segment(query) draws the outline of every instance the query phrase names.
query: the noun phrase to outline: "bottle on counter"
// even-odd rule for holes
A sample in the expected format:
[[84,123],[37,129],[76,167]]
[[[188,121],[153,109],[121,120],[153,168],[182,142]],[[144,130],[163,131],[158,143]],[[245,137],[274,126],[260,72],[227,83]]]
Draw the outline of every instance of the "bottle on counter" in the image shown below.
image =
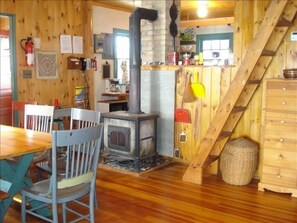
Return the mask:
[[204,61],[203,60],[203,54],[201,51],[199,54],[199,59],[198,63],[199,65],[203,65]]
[[195,55],[194,56],[194,63],[195,65],[199,65],[199,55],[197,54]]

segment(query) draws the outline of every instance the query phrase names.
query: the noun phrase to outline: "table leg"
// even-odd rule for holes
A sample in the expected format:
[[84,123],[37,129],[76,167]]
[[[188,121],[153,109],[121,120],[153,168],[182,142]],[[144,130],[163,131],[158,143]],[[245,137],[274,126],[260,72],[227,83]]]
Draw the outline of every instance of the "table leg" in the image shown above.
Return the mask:
[[[25,177],[25,175],[30,165],[35,154],[31,153],[32,154],[28,154],[21,156],[18,162],[16,165],[12,165],[6,160],[0,160],[0,178],[4,179],[12,183],[11,187],[9,189],[8,194],[9,192],[9,197],[0,201],[0,222],[3,222],[4,217],[16,193],[18,192],[25,186],[32,184],[31,180]],[[51,214],[48,209],[43,209],[45,210],[40,210],[43,215],[47,216]],[[35,204],[32,205],[35,206]]]

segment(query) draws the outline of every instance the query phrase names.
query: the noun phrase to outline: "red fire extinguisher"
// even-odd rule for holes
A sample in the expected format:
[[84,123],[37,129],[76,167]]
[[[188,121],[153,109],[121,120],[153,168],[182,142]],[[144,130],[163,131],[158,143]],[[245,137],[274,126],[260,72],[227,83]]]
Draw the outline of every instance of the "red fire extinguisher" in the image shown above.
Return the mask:
[[[25,56],[26,66],[33,66],[34,64],[34,45],[31,37],[27,37],[27,39],[22,39],[20,42],[21,47],[23,48],[25,52]],[[24,46],[22,45],[25,40],[25,44]]]
[[95,56],[93,60],[93,65],[94,71],[97,71],[97,61]]

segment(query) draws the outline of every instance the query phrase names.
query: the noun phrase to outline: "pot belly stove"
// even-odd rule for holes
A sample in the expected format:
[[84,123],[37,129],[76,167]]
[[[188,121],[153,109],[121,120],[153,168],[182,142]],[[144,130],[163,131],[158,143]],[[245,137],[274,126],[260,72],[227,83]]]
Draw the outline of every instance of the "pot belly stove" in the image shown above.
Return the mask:
[[127,160],[134,160],[134,168],[135,172],[140,172],[140,162],[146,159],[151,158],[155,159],[157,155],[156,147],[157,121],[158,115],[148,114],[132,114],[125,111],[114,111],[116,112],[103,113],[104,133],[104,140],[103,163],[107,159],[120,161]]

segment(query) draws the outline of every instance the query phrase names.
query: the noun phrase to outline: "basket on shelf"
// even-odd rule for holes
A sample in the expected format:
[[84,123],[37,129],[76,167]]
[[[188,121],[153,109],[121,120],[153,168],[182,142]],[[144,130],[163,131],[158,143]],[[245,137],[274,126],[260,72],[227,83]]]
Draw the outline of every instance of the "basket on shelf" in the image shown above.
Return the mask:
[[235,140],[234,140],[227,143],[220,157],[220,168],[222,172],[222,177],[224,182],[235,185],[244,185],[249,184],[254,176],[257,167],[258,161],[258,145],[255,143],[245,138],[240,138]]

